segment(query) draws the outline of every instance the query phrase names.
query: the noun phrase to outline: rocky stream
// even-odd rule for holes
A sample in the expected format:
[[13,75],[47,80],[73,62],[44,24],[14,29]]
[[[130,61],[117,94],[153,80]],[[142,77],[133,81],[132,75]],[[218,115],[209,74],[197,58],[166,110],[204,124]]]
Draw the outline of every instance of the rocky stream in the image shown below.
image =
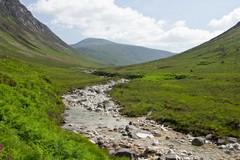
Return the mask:
[[127,79],[122,79],[118,81],[111,81],[104,85],[100,84],[98,85],[87,87],[84,89],[77,89],[63,96],[63,101],[66,107],[66,110],[64,114],[65,118],[63,128],[83,135],[89,138],[89,141],[96,144],[100,147],[108,148],[109,153],[118,156],[126,156],[134,160],[136,159],[141,160],[211,160],[223,160],[227,159],[240,160],[240,144],[238,143],[236,138],[230,137],[227,138],[228,143],[226,144],[219,139],[217,144],[211,141],[211,135],[203,137],[194,137],[189,134],[187,135],[177,132],[170,128],[160,124],[152,120],[149,120],[145,117],[131,118],[121,115],[119,111],[121,107],[112,101],[108,94],[114,85],[121,83],[128,83]]

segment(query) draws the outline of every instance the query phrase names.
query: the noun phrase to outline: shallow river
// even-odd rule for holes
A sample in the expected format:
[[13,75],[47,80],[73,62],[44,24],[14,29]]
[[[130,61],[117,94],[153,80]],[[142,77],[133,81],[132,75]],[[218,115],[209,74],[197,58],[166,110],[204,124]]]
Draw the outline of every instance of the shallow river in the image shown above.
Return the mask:
[[119,110],[121,107],[114,103],[109,96],[108,93],[112,88],[115,85],[119,83],[127,83],[127,80],[120,80],[118,81],[112,81],[104,85],[95,85],[81,90],[77,89],[63,96],[63,101],[66,106],[65,117],[65,123],[62,128],[84,135],[89,138],[91,142],[108,149],[111,154],[116,154],[119,150],[124,149],[139,159],[183,159],[187,160],[196,159],[204,159],[208,160],[213,159],[237,159],[240,154],[240,144],[236,144],[231,151],[227,147],[223,149],[218,149],[219,147],[207,140],[205,140],[205,144],[201,146],[195,146],[190,142],[195,138],[190,135],[185,135],[174,131],[170,128],[165,127],[151,120],[147,120],[145,117],[133,118],[124,117],[120,115]]

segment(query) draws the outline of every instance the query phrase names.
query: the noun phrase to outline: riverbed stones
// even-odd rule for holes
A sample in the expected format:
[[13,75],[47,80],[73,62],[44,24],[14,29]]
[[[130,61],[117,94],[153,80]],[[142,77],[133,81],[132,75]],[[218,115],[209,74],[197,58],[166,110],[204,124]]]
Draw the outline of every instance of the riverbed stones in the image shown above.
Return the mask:
[[192,145],[197,146],[201,146],[205,144],[205,138],[201,137],[197,137],[193,139],[191,143]]
[[181,160],[181,156],[180,158],[173,150],[169,150],[165,158],[167,160]]
[[225,141],[222,139],[218,139],[216,144],[219,145],[225,145]]
[[158,140],[153,140],[152,145],[155,146],[159,145],[160,144]]
[[205,138],[207,139],[205,140],[211,140],[212,138],[212,134],[208,134]]
[[237,138],[231,137],[227,137],[226,140],[228,143],[237,143]]
[[161,137],[161,132],[157,130],[153,130],[151,133],[156,137]]
[[[114,155],[118,154],[122,155],[126,154],[130,158],[138,156],[139,160],[178,159],[194,160],[192,159],[200,160],[200,156],[205,160],[209,159],[209,156],[212,156],[212,159],[220,159],[224,156],[224,159],[231,159],[240,153],[240,147],[238,143],[225,144],[220,151],[217,146],[211,143],[204,145],[204,147],[197,147],[190,145],[197,139],[191,135],[193,134],[185,135],[174,131],[168,126],[164,126],[146,118],[147,117],[129,118],[120,115],[119,110],[121,107],[113,102],[107,93],[112,89],[112,86],[119,82],[111,82],[105,85],[100,85],[92,86],[82,90],[78,89],[64,96],[64,103],[69,110],[66,110],[64,114],[66,122],[63,127],[72,131],[77,131],[90,139],[92,143],[94,143],[109,150],[109,153]],[[71,113],[76,109],[81,107],[80,111],[84,113],[84,115],[88,121],[81,121],[83,114],[79,117],[73,117],[77,112]],[[204,137],[210,141],[214,140],[209,136]],[[98,123],[98,121],[106,121],[107,118],[108,123]],[[80,119],[80,122],[73,120]],[[122,148],[126,151],[121,151]],[[88,117],[94,117],[92,118],[88,119]],[[170,148],[173,151],[169,151]],[[94,128],[90,127],[94,126]]]
[[235,143],[234,145],[233,143],[233,147],[237,150],[240,151],[240,144],[239,143]]
[[115,156],[120,157],[127,157],[132,159],[130,160],[137,160],[137,156],[136,156],[135,152],[132,151],[126,148],[122,148],[122,149],[117,150],[115,154]]

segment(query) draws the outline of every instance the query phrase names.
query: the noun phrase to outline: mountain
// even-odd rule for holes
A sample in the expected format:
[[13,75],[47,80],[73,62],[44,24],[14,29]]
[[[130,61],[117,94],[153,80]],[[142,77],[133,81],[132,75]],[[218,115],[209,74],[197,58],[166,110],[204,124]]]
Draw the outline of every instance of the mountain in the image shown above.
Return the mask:
[[90,63],[94,64],[93,60],[81,54],[78,54],[70,47],[52,32],[47,26],[43,24],[35,18],[33,16],[30,11],[28,11],[26,7],[21,4],[19,0],[0,0],[0,37],[0,53],[5,55],[10,56],[16,57],[23,60],[32,62],[38,62],[46,64],[51,64],[56,65],[63,64],[79,65],[79,64],[87,66],[89,62]]
[[173,53],[166,51],[153,49],[137,46],[128,45],[115,43],[104,39],[88,38],[76,44],[72,45],[72,47],[81,53],[82,53],[92,58],[101,62],[106,65],[111,66],[122,66],[141,63],[148,62],[153,60],[165,58],[174,55]]
[[118,44],[111,41],[103,39],[95,38],[88,38],[84,40],[83,40],[80,42],[74,45],[71,46],[78,48],[77,47],[91,46],[98,45],[96,46],[103,45],[109,45]]
[[123,107],[123,113],[132,116],[142,116],[148,114],[148,118],[154,119],[161,123],[172,126],[176,130],[197,135],[206,135],[211,133],[216,137],[234,136],[240,138],[240,76],[240,22],[233,27],[222,34],[211,40],[180,54],[164,59],[143,64],[100,70],[99,73],[113,75],[121,75],[129,77],[141,77],[127,84],[116,86],[111,93],[114,99],[118,101]]

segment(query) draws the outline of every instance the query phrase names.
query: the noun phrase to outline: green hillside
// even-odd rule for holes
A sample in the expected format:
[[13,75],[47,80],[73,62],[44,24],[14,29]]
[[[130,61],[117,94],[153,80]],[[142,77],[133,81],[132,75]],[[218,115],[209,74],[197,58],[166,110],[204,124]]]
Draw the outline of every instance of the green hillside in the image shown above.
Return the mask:
[[118,85],[110,94],[123,106],[123,113],[132,116],[141,116],[150,113],[149,118],[152,118],[162,123],[170,125],[176,129],[187,133],[192,132],[196,134],[207,134],[211,133],[217,136],[234,136],[240,138],[240,50],[240,23],[226,32],[210,41],[203,44],[178,55],[165,59],[144,64],[103,70],[106,72],[114,73],[113,75],[135,74],[142,78],[133,80],[131,83]]
[[0,3],[1,12],[0,10],[0,54],[2,55],[13,56],[26,62],[35,62],[43,64],[48,64],[61,66],[70,65],[93,66],[100,66],[96,61],[90,58],[76,52],[64,42],[60,39],[46,26],[33,17],[26,7],[21,4],[18,0],[9,1],[3,0]]
[[168,57],[174,55],[173,53],[166,51],[147,48],[139,46],[128,45],[115,43],[104,39],[88,38],[74,45],[72,45],[72,47],[81,53],[94,59],[97,61],[101,62],[107,66],[123,66],[142,63],[151,61]]
[[28,65],[16,60],[10,58],[2,57],[0,59],[0,144],[5,145],[2,151],[1,149],[0,159],[23,159],[25,160],[40,159],[44,160],[49,159],[94,159],[109,159],[106,153],[91,143],[85,138],[79,135],[62,130],[58,125],[61,124],[62,117],[61,114],[64,110],[64,107],[61,101],[60,95],[73,87],[83,87],[88,84],[103,81],[103,79],[88,75],[72,71],[68,69],[54,68],[50,68],[46,66]]
[[0,159],[27,160],[74,159],[95,160],[111,159],[106,151],[99,148],[80,135],[66,131],[61,129],[62,117],[64,106],[60,98],[62,94],[74,88],[82,88],[89,85],[106,81],[106,79],[83,73],[80,71],[92,66],[97,67],[101,66],[94,61],[74,51],[54,34],[44,25],[33,17],[31,13],[17,0],[1,0],[0,3],[0,146]]

